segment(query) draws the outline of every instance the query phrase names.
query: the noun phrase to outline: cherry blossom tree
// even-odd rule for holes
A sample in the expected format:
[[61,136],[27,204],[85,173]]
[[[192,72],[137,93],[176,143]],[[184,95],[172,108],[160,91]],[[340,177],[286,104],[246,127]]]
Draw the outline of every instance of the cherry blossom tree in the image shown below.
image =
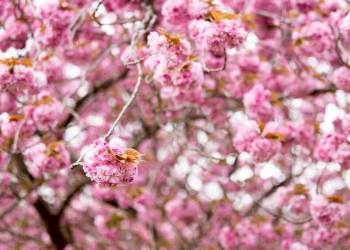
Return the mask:
[[229,250],[270,249],[297,250],[350,249],[350,1],[338,0],[1,0],[0,8],[0,249],[63,249],[67,250],[80,249]]

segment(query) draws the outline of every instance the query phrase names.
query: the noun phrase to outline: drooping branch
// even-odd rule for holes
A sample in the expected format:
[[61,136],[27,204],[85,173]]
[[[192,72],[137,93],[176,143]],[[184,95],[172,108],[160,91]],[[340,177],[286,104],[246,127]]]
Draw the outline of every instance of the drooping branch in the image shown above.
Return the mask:
[[260,208],[267,213],[272,216],[276,218],[274,219],[281,219],[292,224],[297,225],[302,225],[311,221],[312,219],[311,217],[305,218],[307,219],[299,220],[294,220],[284,215],[282,211],[280,210],[277,214],[264,207],[260,204],[257,204],[259,207]]

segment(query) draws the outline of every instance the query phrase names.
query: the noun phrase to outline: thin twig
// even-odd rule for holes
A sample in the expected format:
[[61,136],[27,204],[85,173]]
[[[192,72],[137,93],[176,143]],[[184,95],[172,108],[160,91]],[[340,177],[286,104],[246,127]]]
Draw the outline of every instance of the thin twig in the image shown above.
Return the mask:
[[109,23],[103,23],[98,19],[97,14],[99,7],[102,5],[103,1],[104,0],[100,0],[97,5],[93,12],[91,18],[92,16],[93,21],[95,21],[99,26],[108,25],[120,25],[129,23],[133,23],[138,21],[142,21],[142,19],[134,18],[134,17],[126,19],[121,20],[117,20],[113,22]]
[[293,176],[291,173],[284,179],[284,180],[277,184],[273,186],[268,190],[259,198],[254,203],[252,207],[247,211],[246,215],[248,216],[254,213],[260,205],[261,202],[272,195],[273,194],[281,187],[287,184],[292,180]]
[[8,214],[13,211],[14,211],[14,210],[19,204],[21,200],[22,199],[18,199],[14,202],[6,209],[0,214],[0,220],[1,220]]
[[102,5],[103,1],[104,0],[100,0],[97,5],[92,14],[92,17],[95,22],[99,25],[102,26],[102,25],[96,16],[96,14],[100,6]]
[[114,130],[120,121],[122,117],[134,100],[137,94],[141,84],[142,80],[143,73],[142,72],[142,68],[140,63],[137,63],[137,68],[138,74],[136,84],[134,89],[128,101],[127,102],[123,107],[121,111],[116,119],[110,129],[107,133],[103,138],[103,139],[107,140],[112,134]]
[[311,221],[312,221],[312,219],[311,217],[300,221],[295,221],[283,215],[284,214],[278,215],[268,209],[264,207],[260,204],[257,205],[264,211],[274,217],[279,217],[283,220],[290,223],[297,225],[299,225],[307,223]]
[[[107,133],[103,138],[103,139],[107,140],[112,134],[114,130],[120,121],[122,117],[134,100],[137,94],[139,89],[142,82],[143,74],[141,63],[142,62],[138,62],[136,63],[137,71],[137,78],[135,87],[129,99],[122,109],[118,116]],[[138,32],[140,31],[140,36],[142,37],[153,25],[155,21],[155,16],[152,8],[148,7],[148,9],[147,13],[143,22],[143,28],[142,30],[138,30],[135,32],[131,42],[131,46],[133,55],[136,61],[140,60],[137,56],[136,49],[136,43],[137,39],[139,36]]]

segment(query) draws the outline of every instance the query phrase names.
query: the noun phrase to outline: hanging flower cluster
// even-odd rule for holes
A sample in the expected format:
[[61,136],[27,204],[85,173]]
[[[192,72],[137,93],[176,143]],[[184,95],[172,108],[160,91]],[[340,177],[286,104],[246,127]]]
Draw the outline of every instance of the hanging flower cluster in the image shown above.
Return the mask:
[[83,165],[84,172],[93,181],[101,185],[108,185],[113,186],[113,185],[130,183],[134,180],[137,173],[138,165],[142,155],[137,151],[131,148],[126,148],[125,142],[119,138],[114,138],[108,142],[104,139],[98,139],[92,144],[91,149],[86,156]]

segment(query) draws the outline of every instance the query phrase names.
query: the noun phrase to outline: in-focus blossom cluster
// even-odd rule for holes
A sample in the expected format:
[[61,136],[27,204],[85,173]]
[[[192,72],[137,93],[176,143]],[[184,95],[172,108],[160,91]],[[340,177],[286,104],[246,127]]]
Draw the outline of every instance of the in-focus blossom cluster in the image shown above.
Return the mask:
[[129,183],[133,181],[137,173],[138,165],[141,155],[138,151],[126,147],[125,142],[121,139],[116,137],[108,142],[104,139],[98,139],[94,142],[90,151],[85,158],[83,168],[87,176],[93,181],[101,185],[113,185]]

